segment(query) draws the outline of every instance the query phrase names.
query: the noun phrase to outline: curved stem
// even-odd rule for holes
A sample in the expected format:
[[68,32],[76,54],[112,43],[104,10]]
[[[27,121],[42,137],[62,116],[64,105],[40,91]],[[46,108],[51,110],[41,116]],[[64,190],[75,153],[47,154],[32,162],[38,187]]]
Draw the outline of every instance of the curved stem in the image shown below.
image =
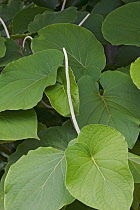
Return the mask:
[[62,6],[61,11],[63,11],[65,7],[66,1],[67,0],[64,0]]
[[4,28],[7,38],[10,38],[10,36],[6,25],[2,19],[1,17],[0,20],[0,21]]
[[87,19],[90,15],[91,14],[87,14],[84,19],[80,22],[78,26],[81,26]]
[[69,76],[68,61],[68,56],[66,51],[64,47],[63,50],[65,58],[65,69],[66,75],[67,89],[67,93],[69,105],[72,119],[75,129],[78,135],[80,132],[80,130],[76,119],[73,106],[72,101],[70,89],[70,80]]
[[51,109],[52,109],[54,108],[44,102],[45,101],[41,100],[42,104],[48,108]]
[[33,40],[31,39],[34,39],[30,36],[26,36],[23,41],[22,47],[24,48],[25,47],[25,43],[27,39]]

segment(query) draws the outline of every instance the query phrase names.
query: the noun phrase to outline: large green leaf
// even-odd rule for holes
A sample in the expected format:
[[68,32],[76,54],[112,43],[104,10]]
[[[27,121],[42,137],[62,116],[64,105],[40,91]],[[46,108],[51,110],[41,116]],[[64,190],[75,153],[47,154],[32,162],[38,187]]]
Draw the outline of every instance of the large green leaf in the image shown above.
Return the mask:
[[0,16],[4,21],[5,22],[10,21],[16,14],[18,12],[21,10],[22,10],[23,6],[23,2],[20,0],[10,0],[8,4],[4,4],[0,6]]
[[48,0],[33,0],[33,2],[39,6],[51,8],[51,9],[55,9],[58,2],[58,0],[50,0],[52,1]]
[[43,14],[39,15],[36,16],[33,21],[29,24],[28,29],[30,33],[34,33],[39,31],[42,28],[48,25],[54,24],[57,23],[68,23],[74,21],[76,18],[76,14],[77,12],[75,7],[72,7],[68,8],[62,11],[58,12],[51,12],[53,13],[44,12]]
[[129,3],[138,1],[140,0],[121,0],[125,3]]
[[44,28],[39,31],[39,37],[33,39],[32,46],[33,51],[35,52],[47,49],[57,49],[62,50],[63,47],[65,47],[67,51],[69,59],[69,65],[72,69],[74,72],[77,81],[80,78],[85,75],[90,75],[96,79],[97,80],[99,79],[101,70],[104,68],[105,64],[105,56],[104,54],[102,45],[98,42],[93,34],[89,31],[81,27],[71,24],[63,24],[59,23],[61,24],[56,24],[48,26]]
[[79,116],[77,117],[79,126],[82,127],[86,125],[96,123],[101,124],[108,125],[114,128],[123,134],[125,137],[129,147],[132,148],[137,140],[139,134],[140,114],[140,93],[139,91],[132,82],[130,76],[124,73],[116,71],[108,71],[103,73],[101,77],[100,83],[103,89],[100,94],[99,86],[91,77],[87,76],[80,79],[79,83],[80,99],[80,107]]
[[[95,36],[101,43],[106,44],[107,42],[103,37],[102,30],[101,32],[102,23],[104,19],[102,15],[96,14],[90,14],[90,15],[82,25],[82,27],[83,27],[91,31]],[[77,19],[72,23],[79,25],[80,22],[85,18],[88,13],[88,12],[85,11],[85,12],[78,11],[77,14]]]
[[123,4],[121,0],[112,0],[114,1],[110,0],[102,0],[98,2],[93,8],[91,12],[95,14],[99,14],[105,16],[112,11],[118,7],[122,6],[122,4]]
[[46,148],[41,147],[36,150],[31,151],[25,156],[21,157],[19,161],[12,165],[6,177],[5,184],[5,210],[28,210],[26,209],[35,210],[41,210],[45,209],[50,210],[54,210],[59,209],[63,206],[72,202],[74,199],[69,193],[66,189],[65,184],[66,161],[65,160],[64,152],[55,149],[50,147]]
[[140,183],[140,156],[138,156],[132,153],[128,153],[129,166],[134,179],[135,184],[136,183]]
[[66,153],[67,166],[66,185],[69,191],[74,197],[82,202],[87,205],[91,207],[103,210],[128,210],[131,205],[133,197],[133,180],[128,166],[127,153],[127,144],[124,140],[124,138],[119,132],[112,128],[106,126],[100,125],[88,125],[82,129],[78,137],[78,142],[67,148]]
[[37,134],[37,121],[35,112],[32,110],[29,110],[25,111],[9,111],[1,112],[0,115],[0,129],[1,127],[0,134],[0,139],[3,140],[10,141],[23,139],[30,138],[34,138],[38,139]]
[[130,45],[135,45],[139,47],[140,45],[140,32],[139,34],[140,26],[140,2],[136,2],[128,4],[118,8],[109,14],[106,18],[103,24],[103,34],[106,40],[110,42],[111,44],[116,45],[123,45],[121,44]]
[[140,89],[140,57],[138,58],[137,59],[134,63],[131,64],[130,70],[130,74],[132,79],[134,83],[137,87],[138,88]]
[[22,57],[23,57],[22,53],[21,52],[20,47],[16,41],[11,39],[7,39],[5,43],[6,49],[6,51],[4,57],[0,58],[0,67],[5,66],[9,63]]
[[[66,116],[71,116],[68,100],[67,91],[67,85],[65,72],[65,68],[61,67],[63,68],[59,68],[58,71],[57,81],[55,85],[53,86],[47,87],[44,92],[48,97],[52,106],[56,109],[56,111],[60,113],[61,115]],[[79,96],[78,87],[75,80],[72,70],[69,67],[70,85],[72,101],[75,113],[76,114],[80,113],[79,112]]]
[[63,55],[60,51],[56,50],[45,50],[47,51],[42,51],[32,55],[20,59],[9,64],[3,71],[0,77],[0,96],[1,100],[0,105],[0,111],[6,110],[7,109],[11,110],[24,109],[28,109],[33,107],[41,100],[43,93],[44,90],[47,86],[55,84],[56,80],[57,73],[57,69],[62,63],[63,59]]
[[4,42],[7,40],[2,37],[0,37],[0,58],[4,56],[6,51],[6,47],[4,43]]
[[13,25],[12,32],[14,34],[20,34],[25,32],[28,31],[28,25],[34,18],[37,14],[40,14],[46,11],[46,8],[36,7],[32,8],[29,8],[22,10],[16,14],[16,15],[13,20],[13,23],[12,27]]

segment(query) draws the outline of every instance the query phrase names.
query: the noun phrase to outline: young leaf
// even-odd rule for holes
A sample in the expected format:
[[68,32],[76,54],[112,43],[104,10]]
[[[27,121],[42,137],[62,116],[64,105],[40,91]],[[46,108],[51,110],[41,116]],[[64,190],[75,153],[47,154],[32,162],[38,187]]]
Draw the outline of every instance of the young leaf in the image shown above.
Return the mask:
[[64,24],[58,23],[60,24],[56,24],[48,26],[44,28],[39,31],[39,37],[33,39],[32,46],[33,51],[35,52],[47,49],[57,49],[62,50],[63,46],[65,48],[68,54],[69,58],[69,65],[72,69],[76,78],[76,80],[80,79],[82,76],[87,75],[91,75],[95,80],[99,80],[101,70],[104,68],[105,64],[105,56],[104,54],[102,45],[98,42],[93,34],[89,31],[81,27],[71,24]]
[[109,14],[106,18],[103,23],[103,32],[104,38],[108,41],[113,45],[135,45],[139,47],[140,47],[140,41],[139,43],[140,36],[139,32],[140,18],[140,2],[132,2],[134,3],[127,4],[123,6],[118,8],[110,13]]
[[4,43],[4,42],[7,40],[2,37],[0,37],[0,58],[4,56],[6,51],[6,47]]
[[108,125],[114,128],[123,134],[125,137],[129,147],[132,148],[137,140],[139,134],[140,114],[140,93],[139,91],[132,82],[130,76],[121,72],[115,71],[108,71],[103,73],[101,77],[100,83],[103,89],[101,94],[99,90],[99,86],[91,77],[87,76],[80,79],[78,84],[79,86],[80,101],[80,105],[79,116],[77,116],[78,123],[80,127],[87,125],[96,123],[101,124]]
[[128,154],[128,158],[129,162],[128,160],[129,166],[129,167],[133,176],[135,184],[136,183],[140,183],[140,156],[138,156],[134,154],[129,152]]
[[15,60],[19,59],[20,58],[24,56],[20,53],[20,47],[15,40],[9,39],[7,39],[5,43],[6,49],[6,51],[4,57],[0,58],[0,67],[5,66],[9,63],[14,61]]
[[48,25],[54,24],[57,23],[68,23],[73,21],[77,18],[76,17],[77,12],[75,7],[71,7],[69,8],[68,8],[62,11],[58,12],[54,12],[48,13],[48,11],[43,13],[44,14],[38,15],[36,16],[33,21],[29,24],[28,29],[30,33],[34,33],[39,31],[42,28]]
[[50,147],[46,148],[41,147],[36,150],[31,151],[25,156],[21,157],[19,161],[12,165],[6,177],[5,182],[5,210],[21,209],[24,210],[31,209],[29,210],[42,209],[49,209],[54,210],[59,209],[65,205],[71,203],[74,199],[69,193],[66,189],[65,184],[66,161],[65,160],[64,152],[55,149]]
[[39,7],[35,7],[33,8],[29,8],[22,10],[16,14],[17,15],[13,18],[12,33],[15,34],[20,34],[28,31],[28,25],[34,18],[37,14],[40,14],[46,11],[48,9],[40,7]]
[[[59,68],[58,71],[57,81],[55,85],[50,87],[47,87],[44,92],[48,97],[52,106],[56,109],[57,112],[64,116],[70,116],[70,110],[68,101],[67,90],[66,77],[65,72],[65,68],[61,67],[63,68]],[[79,112],[79,98],[78,87],[75,80],[72,70],[69,68],[71,92],[71,95],[75,112],[75,114],[78,114]]]
[[12,141],[17,140],[29,138],[34,138],[38,139],[37,132],[37,125],[36,112],[35,114],[34,110],[29,110],[25,111],[21,110],[22,111],[9,111],[1,112],[0,115],[0,129],[1,127],[0,134],[0,140]]
[[140,89],[140,57],[138,58],[137,59],[134,63],[131,64],[130,70],[130,74],[132,79],[134,83],[137,87],[138,88]]
[[91,207],[103,210],[128,210],[131,205],[133,197],[133,180],[128,166],[127,153],[127,144],[124,140],[124,137],[117,131],[112,128],[106,126],[100,125],[90,125],[83,128],[80,133],[78,137],[78,143],[75,144],[67,148],[66,153],[67,166],[66,185],[69,191],[74,197],[82,202],[87,205]]
[[6,110],[7,109],[11,110],[24,109],[29,109],[33,107],[41,100],[43,93],[44,90],[47,86],[55,84],[56,80],[57,73],[57,69],[62,63],[63,59],[63,55],[60,51],[56,50],[45,50],[47,51],[42,51],[24,58],[20,59],[9,64],[3,71],[0,77],[0,96],[1,100],[0,105],[0,111]]

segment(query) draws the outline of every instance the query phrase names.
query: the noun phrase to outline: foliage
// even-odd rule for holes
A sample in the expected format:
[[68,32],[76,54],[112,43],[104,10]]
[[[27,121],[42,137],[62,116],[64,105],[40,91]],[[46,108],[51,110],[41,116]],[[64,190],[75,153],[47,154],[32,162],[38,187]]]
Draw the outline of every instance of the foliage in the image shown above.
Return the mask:
[[[72,210],[86,210],[90,209],[109,210],[140,210],[140,140],[139,136],[140,114],[140,27],[140,1],[136,0],[66,0],[0,0],[1,31],[0,42],[0,129],[0,210],[7,210]],[[80,130],[75,129],[76,121]],[[70,101],[69,90],[72,100],[72,106]],[[69,79],[65,69],[69,71]],[[68,68],[66,54],[68,54]],[[73,117],[72,108],[76,116]]]

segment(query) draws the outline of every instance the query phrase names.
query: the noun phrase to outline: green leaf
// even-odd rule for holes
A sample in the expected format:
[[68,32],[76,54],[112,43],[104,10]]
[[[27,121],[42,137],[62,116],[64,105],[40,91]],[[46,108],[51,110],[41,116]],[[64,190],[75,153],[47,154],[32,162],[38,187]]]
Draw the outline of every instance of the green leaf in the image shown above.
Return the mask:
[[32,8],[30,8],[24,9],[17,13],[13,20],[13,24],[12,31],[13,34],[21,34],[28,31],[28,25],[34,18],[37,14],[41,14],[46,11],[46,8],[36,7]]
[[80,133],[78,137],[78,143],[75,144],[67,148],[66,153],[67,166],[66,185],[69,191],[74,197],[82,202],[87,205],[94,208],[105,210],[128,210],[131,205],[133,197],[133,180],[128,166],[127,153],[127,144],[124,140],[124,138],[119,132],[112,128],[106,126],[100,125],[90,125],[83,128]]
[[[104,44],[107,44],[107,42],[104,38],[101,30],[103,20],[104,20],[103,16],[98,14],[90,14],[90,15],[87,19],[82,25],[82,27],[83,27],[91,31],[100,42]],[[78,24],[85,18],[88,13],[89,12],[84,12],[78,11],[77,13],[77,17],[76,21],[72,22],[75,24]]]
[[34,3],[39,6],[46,7],[53,9],[55,9],[58,2],[58,0],[50,0],[52,1],[48,0],[33,0]]
[[103,89],[100,94],[99,86],[91,77],[87,76],[81,78],[78,84],[79,85],[80,103],[80,107],[79,116],[77,117],[78,123],[81,128],[86,125],[97,123],[99,124],[108,125],[114,128],[120,132],[124,135],[128,144],[129,148],[133,147],[137,139],[139,134],[140,114],[140,93],[139,91],[132,82],[130,76],[121,72],[115,71],[108,71],[103,73],[101,77],[100,84]]
[[0,134],[0,139],[3,140],[10,141],[23,139],[30,138],[34,138],[38,139],[37,132],[37,121],[35,112],[32,110],[29,110],[25,111],[9,111],[1,112],[0,115],[0,129],[1,127]]
[[113,45],[124,45],[122,44],[129,45],[135,45],[139,47],[140,45],[140,34],[139,32],[140,28],[139,24],[140,26],[140,2],[133,2],[135,3],[130,3],[118,8],[109,14],[106,18],[103,23],[103,32],[104,38],[108,41]]
[[102,45],[98,42],[93,34],[89,31],[81,27],[71,24],[64,24],[58,23],[60,24],[56,24],[48,26],[44,28],[39,31],[39,37],[33,39],[32,46],[33,51],[35,52],[40,51],[46,49],[57,49],[62,50],[63,47],[65,47],[67,51],[69,59],[69,65],[72,69],[76,78],[76,80],[80,79],[82,76],[86,75],[90,75],[96,79],[94,80],[99,80],[101,70],[104,68],[105,64],[105,56],[104,54]]
[[115,60],[117,64],[117,65],[121,66],[125,66],[129,65],[133,62],[139,57],[140,57],[140,48],[135,46],[122,46],[118,51],[116,55],[115,56]]
[[138,156],[134,154],[129,152],[128,154],[128,158],[129,162],[128,160],[129,166],[129,167],[133,176],[135,184],[136,183],[140,183],[140,156]]
[[3,71],[0,77],[0,96],[1,100],[0,105],[0,111],[6,110],[7,109],[11,110],[24,109],[29,109],[33,107],[41,100],[43,93],[44,90],[47,86],[55,84],[56,80],[57,73],[57,69],[62,63],[63,59],[63,55],[60,51],[56,50],[45,50],[47,51],[42,51],[32,55],[20,59],[9,64]]
[[4,183],[0,182],[0,209],[3,210],[4,210],[4,193],[3,184]]
[[6,49],[6,51],[4,57],[0,58],[0,67],[5,66],[9,63],[14,61],[15,60],[19,59],[19,58],[23,57],[22,53],[21,52],[20,47],[16,41],[11,39],[7,39],[5,43]]
[[137,59],[134,63],[131,64],[130,69],[130,74],[133,81],[133,82],[137,87],[138,88],[140,89],[140,57],[138,58]]
[[[63,67],[58,69],[58,74],[56,84],[53,86],[47,87],[44,92],[46,92],[45,93],[49,99],[51,104],[56,110],[59,113],[64,116],[71,116],[68,100],[67,91],[67,85],[65,72],[65,68]],[[79,112],[79,96],[78,87],[75,80],[72,70],[69,67],[70,85],[72,101],[75,112],[75,114],[78,114]]]
[[133,201],[132,206],[134,210],[140,210],[140,184],[135,184],[134,187],[134,196],[133,194],[134,198]]
[[12,165],[6,177],[5,182],[5,210],[21,209],[24,210],[31,209],[29,210],[42,209],[49,209],[54,210],[59,209],[63,206],[72,202],[74,199],[69,193],[66,189],[65,184],[66,163],[65,159],[64,152],[55,149],[50,147],[48,148],[43,148],[41,147],[36,150],[31,151],[25,156],[21,157],[19,161]]
[[110,0],[102,0],[98,2],[93,8],[91,12],[91,13],[98,14],[105,16],[118,7],[122,6],[122,4],[123,4],[121,0],[112,0],[114,1]]
[[29,24],[28,29],[30,33],[34,33],[39,31],[42,28],[48,25],[54,24],[57,23],[68,23],[74,21],[76,18],[76,14],[77,12],[75,7],[72,7],[68,8],[62,11],[58,12],[50,12],[52,13],[44,12],[43,14],[39,15],[36,16],[33,21]]
[[127,3],[136,2],[140,0],[121,0],[125,3]]
[[4,43],[4,42],[7,40],[2,37],[0,37],[0,58],[4,56],[6,51],[6,47]]
[[19,0],[11,0],[7,5],[5,4],[1,5],[0,8],[0,17],[4,20],[2,21],[7,22],[11,20],[16,14],[17,13],[21,10],[22,10],[23,6],[23,2]]

